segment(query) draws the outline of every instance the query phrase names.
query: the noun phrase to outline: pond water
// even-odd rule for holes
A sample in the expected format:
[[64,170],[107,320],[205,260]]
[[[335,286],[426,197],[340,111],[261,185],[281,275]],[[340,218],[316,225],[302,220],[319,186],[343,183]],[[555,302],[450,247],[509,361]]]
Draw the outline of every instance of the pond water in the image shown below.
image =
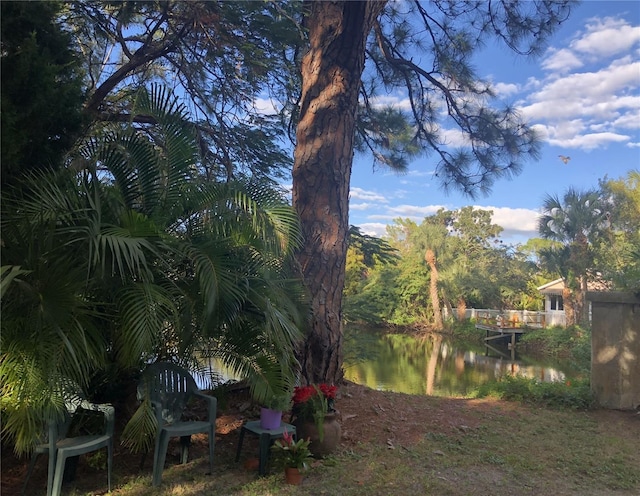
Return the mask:
[[482,345],[453,341],[441,335],[419,337],[402,334],[387,334],[348,328],[345,334],[345,379],[378,390],[386,390],[411,394],[423,394],[437,396],[466,396],[479,386],[507,374],[519,375],[544,381],[565,381],[578,376],[568,364],[551,360],[543,362],[518,354],[512,360],[511,353],[507,348],[488,349]]

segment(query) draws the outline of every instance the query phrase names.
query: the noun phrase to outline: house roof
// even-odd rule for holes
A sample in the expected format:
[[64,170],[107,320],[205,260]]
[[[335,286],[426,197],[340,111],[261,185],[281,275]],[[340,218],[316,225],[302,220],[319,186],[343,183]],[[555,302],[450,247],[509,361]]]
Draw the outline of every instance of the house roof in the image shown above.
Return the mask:
[[562,277],[558,279],[554,280],[543,285],[537,288],[537,290],[543,293],[548,293],[552,294],[556,293],[561,294],[564,287],[564,281]]
[[[564,278],[559,278],[543,285],[537,288],[537,290],[544,294],[562,294],[564,287]],[[588,291],[607,291],[611,289],[611,283],[601,280],[594,281],[587,281],[587,287]]]

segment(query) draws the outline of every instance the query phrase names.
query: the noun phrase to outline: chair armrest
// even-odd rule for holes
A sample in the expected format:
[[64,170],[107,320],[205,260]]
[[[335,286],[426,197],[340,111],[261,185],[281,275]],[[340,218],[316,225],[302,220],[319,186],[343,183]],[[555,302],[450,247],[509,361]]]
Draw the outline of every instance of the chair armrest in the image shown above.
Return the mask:
[[217,412],[217,398],[213,396],[202,393],[203,392],[196,391],[193,395],[203,400],[207,403],[208,411],[208,421],[215,423]]

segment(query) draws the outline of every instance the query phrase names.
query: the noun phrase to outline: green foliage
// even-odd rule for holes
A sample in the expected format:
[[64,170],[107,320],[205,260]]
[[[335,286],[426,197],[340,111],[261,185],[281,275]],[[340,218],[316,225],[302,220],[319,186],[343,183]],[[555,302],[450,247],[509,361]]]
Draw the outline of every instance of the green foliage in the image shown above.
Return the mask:
[[437,281],[439,308],[462,302],[476,308],[507,308],[540,309],[541,297],[535,286],[530,281],[534,276],[536,269],[535,263],[515,248],[504,246],[496,240],[503,228],[491,223],[491,212],[467,207],[456,211],[439,210],[435,215],[425,218],[420,225],[408,219],[398,219],[389,227],[390,243],[395,248],[399,258],[388,264],[379,263],[365,267],[363,254],[352,247],[348,253],[344,308],[347,321],[359,320],[371,324],[384,322],[400,325],[427,324],[434,322],[434,307],[430,294],[431,270],[425,260],[426,251],[430,251],[434,254],[439,275]]
[[[250,178],[275,185],[275,181],[287,176],[293,159],[282,139],[287,117],[294,113],[292,94],[299,86],[293,59],[303,37],[294,19],[301,6],[298,2],[165,2],[160,5],[152,2],[86,2],[69,2],[67,14],[59,20],[69,32],[74,33],[77,53],[81,55],[89,76],[85,82],[87,86],[86,113],[94,122],[130,122],[148,124],[149,116],[134,110],[136,91],[141,88],[150,89],[154,83],[176,88],[193,113],[189,116],[198,123],[198,143],[202,150],[201,159],[196,166],[201,174],[211,182]],[[276,115],[258,109],[255,102],[265,98],[274,103]],[[110,53],[114,56],[106,65]]]
[[591,408],[595,404],[588,380],[578,380],[563,382],[541,382],[534,379],[507,375],[498,381],[486,384],[478,388],[476,396],[480,398],[490,396],[509,401],[517,401],[546,407],[575,409],[580,410]]
[[[195,351],[204,349],[241,376],[248,379],[255,397],[282,393],[293,388],[294,346],[299,339],[304,307],[300,282],[293,277],[292,255],[301,242],[296,215],[278,192],[266,185],[246,182],[208,183],[197,176],[198,144],[193,126],[185,120],[184,107],[164,89],[157,87],[150,92],[143,91],[137,97],[136,108],[154,118],[155,125],[147,130],[118,125],[100,130],[80,148],[75,162],[84,166],[79,172],[69,169],[53,174],[38,173],[25,177],[26,188],[13,190],[2,202],[3,267],[3,282],[0,375],[2,387],[3,433],[12,436],[18,452],[30,449],[43,419],[61,405],[55,392],[62,378],[71,378],[87,390],[90,385],[102,388],[87,391],[88,395],[104,394],[109,384],[122,375],[131,378],[150,360],[171,358],[195,366]],[[91,381],[96,376],[109,377],[109,381]],[[141,413],[141,428],[150,426]]]
[[569,187],[562,198],[549,194],[545,199],[542,207],[543,213],[538,220],[538,231],[543,238],[555,241],[561,244],[540,251],[541,259],[546,268],[559,274],[565,281],[565,285],[569,292],[564,295],[565,311],[568,325],[587,323],[586,298],[587,281],[595,278],[593,273],[595,254],[594,247],[606,234],[609,229],[610,206],[600,190],[593,189],[580,191]]
[[602,270],[604,278],[613,282],[618,289],[640,292],[640,170],[630,170],[626,177],[615,180],[602,179],[600,186],[612,205],[611,218],[611,234],[596,245],[596,259],[597,267]]
[[61,166],[63,157],[77,138],[82,126],[82,104],[84,97],[80,64],[71,49],[71,36],[56,22],[62,3],[52,1],[33,1],[29,2],[0,2],[2,42],[1,71],[1,148],[2,186],[15,183],[23,172]]
[[262,402],[264,407],[276,411],[285,412],[289,410],[291,406],[292,398],[292,394],[290,391],[283,394],[276,395],[272,395],[268,397]]
[[485,332],[476,328],[475,325],[475,321],[471,320],[455,320],[450,322],[447,328],[447,333],[449,333],[455,338],[470,342],[483,342],[485,336]]
[[309,439],[302,439],[294,440],[292,436],[285,431],[282,439],[276,440],[271,449],[284,467],[298,468],[300,470],[307,470],[312,456],[309,446],[311,442]]
[[556,327],[541,329],[532,329],[523,335],[520,342],[530,350],[540,355],[570,358],[575,368],[587,372],[590,370],[591,353],[591,334],[588,329],[584,329],[579,326],[569,326],[567,327]]

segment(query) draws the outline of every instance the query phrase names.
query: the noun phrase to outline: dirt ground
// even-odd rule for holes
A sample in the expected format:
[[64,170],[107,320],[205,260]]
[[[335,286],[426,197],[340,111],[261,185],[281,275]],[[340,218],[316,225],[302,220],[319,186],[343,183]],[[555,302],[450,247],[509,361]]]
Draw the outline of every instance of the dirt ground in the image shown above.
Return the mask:
[[[340,387],[336,404],[341,417],[342,433],[341,447],[345,449],[354,448],[361,442],[397,447],[408,447],[422,439],[427,432],[447,434],[461,430],[473,429],[482,423],[483,419],[499,416],[517,415],[519,409],[526,408],[515,403],[486,399],[476,400],[428,397],[377,391],[352,383],[346,383]],[[250,403],[246,390],[229,394],[217,417],[216,456],[231,462],[235,455],[240,427],[244,421],[258,418],[258,407]],[[6,496],[19,494],[26,473],[27,461],[16,459],[9,447],[2,446],[1,495]],[[604,426],[614,435],[625,436],[625,433],[636,432],[640,429],[640,415],[635,412],[625,412],[609,410],[599,410],[587,413],[600,425]],[[147,457],[144,467],[140,472],[141,455],[130,454],[116,442],[114,461],[114,472],[118,479],[143,473],[149,475],[151,471],[151,456]],[[79,492],[95,490],[97,477],[103,477],[104,472],[95,469],[80,461],[74,484]],[[43,458],[38,464],[29,485],[28,494],[44,494],[47,464]],[[194,441],[190,458],[206,454],[206,439],[197,437]],[[251,452],[252,448],[245,445],[243,452]],[[246,443],[256,442],[247,437]]]

